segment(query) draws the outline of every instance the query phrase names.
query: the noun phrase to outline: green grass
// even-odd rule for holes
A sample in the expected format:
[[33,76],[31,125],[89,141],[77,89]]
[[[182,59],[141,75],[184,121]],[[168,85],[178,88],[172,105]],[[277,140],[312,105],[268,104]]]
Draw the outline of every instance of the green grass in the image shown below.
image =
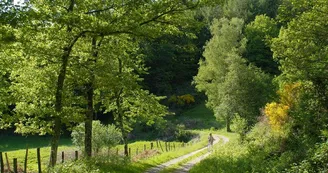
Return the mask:
[[[193,132],[200,134],[200,140],[197,142],[189,142],[189,146],[181,147],[181,142],[171,142],[171,146],[175,145],[175,151],[172,147],[171,151],[166,152],[165,146],[163,140],[161,143],[163,150],[157,145],[156,141],[139,141],[129,144],[129,148],[131,148],[132,161],[126,161],[123,157],[117,156],[116,160],[108,162],[104,161],[104,159],[97,160],[89,163],[82,160],[77,162],[67,162],[63,165],[58,165],[69,168],[74,166],[81,167],[77,169],[100,170],[100,172],[124,172],[128,173],[143,172],[148,169],[155,166],[191,152],[204,147],[207,143],[207,137],[210,132],[210,128],[222,128],[222,122],[217,122],[211,111],[206,108],[204,104],[201,104],[179,115],[173,117],[176,124],[185,124],[186,128],[191,130]],[[36,147],[41,147],[41,157],[43,169],[46,169],[46,165],[48,164],[50,151],[49,143],[50,139],[49,137],[7,137],[3,140],[1,140],[0,151],[8,152],[10,162],[14,157],[18,159],[19,164],[21,167],[25,156],[25,150],[27,143],[30,149],[28,156],[28,170],[37,171],[36,152]],[[71,151],[71,157],[73,157],[73,151],[78,149],[72,146],[70,139],[62,139],[60,143],[59,152],[64,151]],[[145,144],[148,151],[152,142],[153,144],[156,155],[152,155],[148,157],[147,153],[143,151]],[[118,148],[121,155],[123,152],[123,145],[120,145],[112,149],[112,153],[116,153],[116,148]],[[222,131],[218,131],[218,133],[226,136],[235,138],[235,134],[226,133]],[[138,147],[138,154],[143,155],[142,157],[136,156],[136,151]],[[104,153],[108,150],[104,149]],[[1,141],[7,141],[4,143]]]
[[[227,133],[224,128],[219,130],[212,131],[210,130],[204,130],[201,132],[206,134],[210,133],[222,135],[223,135],[229,138],[230,141],[227,144],[223,144],[223,142],[222,140],[217,144],[213,146],[213,151],[212,156],[216,154],[219,151],[221,151],[225,149],[227,147],[223,146],[226,145],[231,141],[232,142],[236,142],[238,139],[238,135],[235,133]],[[207,148],[206,150],[200,152],[194,155],[193,156],[183,160],[162,170],[160,173],[167,173],[174,172],[186,163],[194,159],[207,153],[208,152]],[[211,157],[210,155],[209,157]]]
[[[149,168],[183,155],[203,147],[206,145],[207,134],[204,133],[200,135],[200,141],[193,143],[191,142],[186,145],[188,146],[182,147],[182,142],[170,142],[171,146],[175,145],[175,151],[173,147],[171,147],[171,151],[166,152],[164,141],[160,141],[160,142],[164,151],[163,152],[159,145],[158,149],[156,141],[152,141],[154,146],[154,150],[158,151],[158,155],[147,157],[141,157],[136,161],[126,165],[122,167],[117,167],[113,166],[109,168],[103,168],[104,170],[109,171],[119,172],[140,171],[142,172]],[[129,144],[129,148],[131,148],[131,154],[132,160],[136,155],[136,150],[138,147],[139,155],[143,155],[144,151],[144,145],[146,145],[147,150],[149,150],[151,141],[140,141]],[[6,152],[11,166],[13,158],[17,158],[19,167],[23,169],[23,164],[25,156],[25,149],[19,149],[21,150],[10,151]],[[37,171],[37,156],[35,148],[30,148],[28,154],[28,171]],[[42,167],[44,171],[47,166],[49,160],[50,154],[50,147],[41,147],[41,157]],[[59,155],[63,151],[65,151],[65,158],[69,157],[74,158],[74,151],[79,149],[71,145],[67,146],[63,145],[58,148]],[[118,148],[120,155],[123,155],[123,145],[120,145],[112,149],[112,152],[116,152],[116,148]],[[59,162],[61,161],[60,156],[57,161]],[[70,151],[68,156],[67,151]]]
[[[7,153],[9,162],[12,168],[12,164],[13,158],[17,158],[18,162],[18,167],[23,168],[23,165],[26,151],[25,149],[22,149],[18,150],[6,152],[4,153]],[[32,148],[28,150],[28,162],[27,166],[29,171],[33,171],[33,172],[37,171],[37,150],[36,148]],[[50,156],[50,147],[43,147],[41,148],[40,149],[41,157],[42,169],[45,170],[47,164],[48,164]],[[64,151],[70,150],[74,150],[75,149],[71,146],[60,146],[58,149],[59,152]],[[71,156],[68,156],[66,152],[66,158],[69,157],[73,157],[73,153],[71,153]]]
[[[26,149],[26,147],[31,148],[37,148],[50,146],[50,142],[51,138],[50,136],[21,136],[15,135],[17,136],[0,136],[0,142],[1,140],[0,147],[0,151],[3,152],[13,151],[22,149]],[[59,144],[59,145],[70,146],[72,145],[71,139],[69,138],[61,138]]]
[[207,108],[206,108],[205,104],[201,104],[196,106],[191,109],[186,111],[181,114],[176,116],[175,122],[184,124],[187,129],[198,130],[204,130],[212,128],[219,129],[223,128],[225,124],[221,121],[218,122],[213,114],[213,112]]
[[204,147],[207,143],[207,133],[202,133],[201,131],[200,136],[200,141],[195,143],[190,143],[187,145],[189,146],[176,148],[176,150],[167,152],[162,152],[159,154],[154,156],[147,159],[140,160],[129,165],[125,165],[127,166],[123,168],[120,168],[120,170],[113,170],[111,171],[124,172],[129,172],[129,170],[133,170],[136,172],[143,172],[148,169],[155,166],[181,156],[189,153],[196,150]]

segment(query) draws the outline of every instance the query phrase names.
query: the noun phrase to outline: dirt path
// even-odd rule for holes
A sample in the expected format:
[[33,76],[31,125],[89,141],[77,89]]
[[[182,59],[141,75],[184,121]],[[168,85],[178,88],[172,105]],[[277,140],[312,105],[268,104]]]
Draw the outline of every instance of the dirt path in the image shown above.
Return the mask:
[[[171,160],[167,162],[152,168],[146,171],[145,173],[157,173],[161,171],[163,169],[169,166],[177,163],[200,152],[208,148],[206,147],[200,149],[185,155],[179,157]],[[184,165],[178,170],[177,169],[177,173],[181,173],[188,172],[194,164],[195,164],[199,162],[203,159],[207,157],[210,153],[207,153],[189,162]],[[213,135],[213,136],[215,140],[213,144],[213,145],[217,144],[220,140],[221,139],[223,140],[224,144],[230,140],[227,137],[219,135]]]
[[[211,153],[209,152],[192,160],[183,165],[176,171],[174,172],[177,173],[187,173],[194,165],[198,163],[202,160],[209,156]],[[221,135],[214,135],[218,138],[221,138],[223,140],[223,144],[226,144],[229,140],[230,139],[226,137]]]

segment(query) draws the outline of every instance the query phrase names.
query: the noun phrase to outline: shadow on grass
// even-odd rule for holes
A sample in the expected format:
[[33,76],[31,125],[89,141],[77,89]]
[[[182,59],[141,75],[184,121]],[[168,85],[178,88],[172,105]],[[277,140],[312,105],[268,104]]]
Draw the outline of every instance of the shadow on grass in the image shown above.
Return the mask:
[[[46,147],[50,146],[51,137],[49,136],[20,136],[16,135],[12,136],[1,136],[0,134],[0,142],[1,140],[0,147],[0,151],[4,152],[18,150],[22,149],[26,149],[26,147],[31,148]],[[71,139],[66,137],[67,138],[61,138],[59,144],[60,145],[71,146],[72,144]]]
[[181,123],[185,125],[186,129],[198,130],[215,128],[213,129],[220,129],[224,127],[225,126],[224,121],[218,121],[211,110],[206,107],[204,103],[186,111],[181,114],[176,116],[176,123]]

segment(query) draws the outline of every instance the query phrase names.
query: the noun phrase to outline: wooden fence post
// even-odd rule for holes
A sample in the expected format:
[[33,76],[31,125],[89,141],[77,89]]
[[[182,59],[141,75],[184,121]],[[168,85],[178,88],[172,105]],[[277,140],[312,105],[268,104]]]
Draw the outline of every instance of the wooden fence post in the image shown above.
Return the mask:
[[38,173],[41,173],[42,172],[41,167],[41,161],[40,152],[40,148],[37,148],[37,155],[38,169]]
[[14,173],[18,173],[17,164],[17,158],[14,158],[13,161],[13,167]]
[[62,163],[64,163],[64,151],[62,151]]
[[166,141],[165,143],[165,148],[166,152],[168,152],[167,143]]
[[129,153],[130,158],[131,156],[131,148],[129,148],[129,152],[128,150]]
[[0,152],[0,173],[4,173],[4,165],[2,152]]
[[146,151],[146,144],[144,144],[144,151]]
[[175,143],[173,143],[174,150],[175,152]]
[[118,155],[119,150],[120,149],[116,148],[116,155]]
[[28,148],[27,146],[26,151],[24,163],[24,173],[27,173],[27,164],[28,152]]
[[151,142],[150,147],[152,150],[153,148],[153,142]]
[[9,161],[7,153],[5,153],[6,160],[7,164],[7,169],[10,171],[8,172],[13,172],[11,170]]
[[78,151],[75,151],[75,160],[78,160]]
[[159,141],[157,139],[156,144],[158,149],[159,147],[159,143],[158,145]]
[[163,153],[164,151],[162,147],[160,140],[159,142],[160,147],[162,151]]

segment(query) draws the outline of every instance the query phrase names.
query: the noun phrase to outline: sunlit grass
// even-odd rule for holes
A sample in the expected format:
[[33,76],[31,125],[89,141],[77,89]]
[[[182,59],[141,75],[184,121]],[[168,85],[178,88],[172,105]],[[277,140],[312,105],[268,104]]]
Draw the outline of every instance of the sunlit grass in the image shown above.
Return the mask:
[[[212,131],[214,125],[216,129],[220,126],[211,112],[203,104],[193,108],[193,109],[187,111],[177,117],[177,122],[185,123],[189,120],[195,120],[203,123],[195,129],[190,131],[194,133],[199,134],[199,138],[191,141],[184,145],[183,147],[181,142],[170,142],[170,149],[165,147],[165,141],[138,141],[128,144],[131,152],[130,161],[126,163],[108,164],[108,162],[104,162],[104,164],[96,164],[100,170],[112,172],[143,172],[148,169],[168,161],[204,147],[207,145],[207,137],[210,132],[227,136],[228,138],[237,140],[237,136],[232,133],[227,133],[223,130]],[[42,140],[43,141],[38,143],[37,137],[33,142],[29,143],[30,148],[28,155],[28,171],[33,171],[34,173],[37,169],[36,147],[41,147],[41,157],[43,170],[45,170],[49,161],[50,153],[50,149],[49,144],[50,138]],[[74,151],[79,149],[71,145],[70,138],[62,143],[58,150],[58,159],[57,163],[61,163],[61,151],[65,151],[65,165],[69,165],[74,166],[73,162],[66,161],[70,159],[74,161]],[[25,148],[24,146],[15,146],[9,147],[5,145],[1,145],[7,152],[10,161],[14,158],[18,158],[19,166],[23,168],[23,163],[25,155],[25,150],[20,148]],[[110,149],[110,153],[105,147],[98,155],[102,155],[103,157],[115,155],[118,149],[119,157],[123,156],[124,147],[122,144]],[[176,168],[185,163],[207,152],[205,149],[204,152],[199,153],[177,164],[172,166],[172,168]],[[214,146],[214,151],[218,146],[221,150],[221,143]],[[76,162],[80,164],[84,164],[83,160]],[[150,150],[151,143],[153,143],[153,149]],[[15,147],[21,150],[9,151],[15,149]]]

